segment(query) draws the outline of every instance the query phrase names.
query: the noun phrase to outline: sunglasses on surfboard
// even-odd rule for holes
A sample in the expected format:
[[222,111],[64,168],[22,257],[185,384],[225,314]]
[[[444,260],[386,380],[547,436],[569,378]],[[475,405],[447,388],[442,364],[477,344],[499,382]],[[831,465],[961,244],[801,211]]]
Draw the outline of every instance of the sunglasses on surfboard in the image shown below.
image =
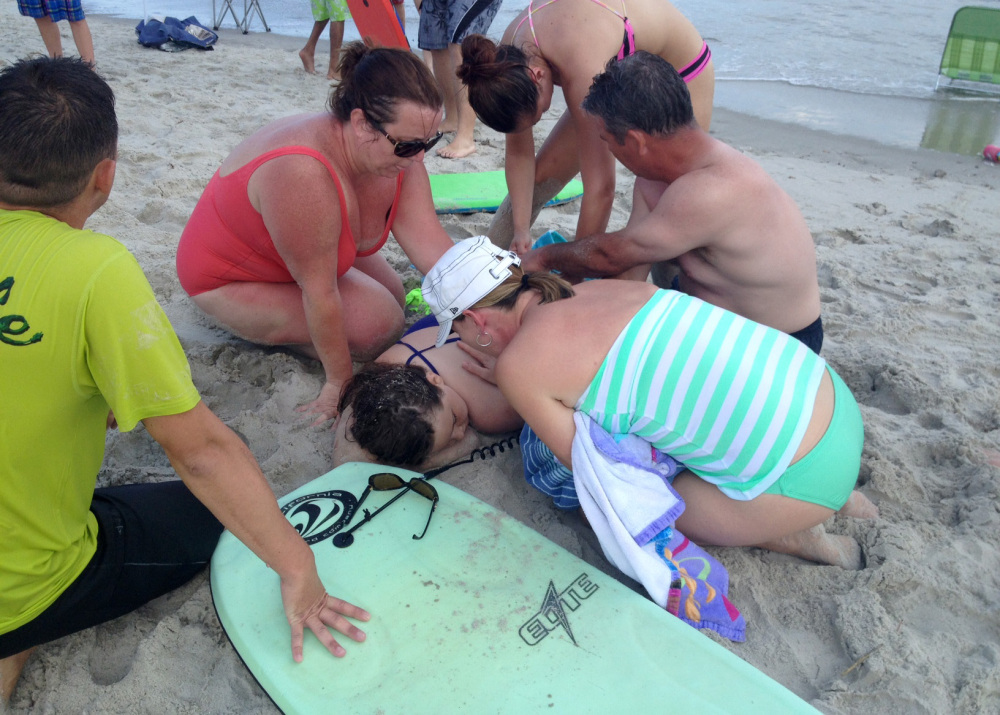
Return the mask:
[[373,512],[367,509],[363,510],[364,518],[349,529],[336,534],[333,538],[333,545],[339,548],[346,548],[354,542],[353,532],[366,523],[371,521],[374,517],[408,492],[412,491],[430,500],[431,508],[427,521],[423,530],[419,535],[415,534],[411,537],[415,540],[422,539],[425,535],[439,499],[436,489],[422,478],[416,477],[408,481],[393,473],[378,473],[369,477],[368,484],[358,501],[357,508],[361,506],[372,491],[391,491],[399,489],[404,490]]

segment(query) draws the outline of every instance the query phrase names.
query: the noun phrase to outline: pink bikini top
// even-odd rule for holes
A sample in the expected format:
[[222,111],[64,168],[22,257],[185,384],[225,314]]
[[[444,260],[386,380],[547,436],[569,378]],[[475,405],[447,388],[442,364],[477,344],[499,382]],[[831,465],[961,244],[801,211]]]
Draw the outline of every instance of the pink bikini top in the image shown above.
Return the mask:
[[[599,0],[591,0],[623,20],[624,26],[624,35],[621,47],[616,58],[619,61],[636,52],[634,28],[625,14],[625,5],[623,0],[622,4],[623,12],[619,13]],[[697,57],[685,66],[676,68],[680,76],[686,83],[690,82],[703,71],[711,59],[711,52],[704,40],[702,47]],[[540,50],[533,24],[533,13],[557,1],[558,0],[549,0],[535,9],[529,1],[526,15],[518,24],[515,29],[515,35],[519,30],[527,19],[536,46]]]
[[[625,7],[624,0],[622,0],[623,12],[619,13],[604,3],[599,0],[591,0],[623,20],[624,26],[624,33],[623,42],[617,56],[617,60],[621,60],[635,52],[635,47],[634,30],[630,22],[625,14]],[[515,35],[527,19],[532,36],[536,46],[540,51],[540,46],[537,40],[533,24],[533,12],[537,11],[532,6],[531,2],[529,2],[526,15],[517,26],[515,29]],[[558,1],[556,0],[549,0],[540,6],[537,10],[541,9]]]

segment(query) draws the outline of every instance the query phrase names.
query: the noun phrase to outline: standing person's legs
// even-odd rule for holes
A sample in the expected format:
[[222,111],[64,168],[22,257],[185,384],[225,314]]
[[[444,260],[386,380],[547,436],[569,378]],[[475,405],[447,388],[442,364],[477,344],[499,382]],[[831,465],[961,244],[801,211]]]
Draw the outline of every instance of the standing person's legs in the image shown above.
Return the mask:
[[[223,527],[180,480],[158,483],[128,485],[96,490],[90,509],[98,520],[98,540],[96,552],[82,573],[54,602],[32,621],[10,632],[0,635],[0,658],[4,659],[3,678],[17,665],[23,666],[31,649],[36,646],[116,618],[186,583],[208,564]],[[3,690],[12,689],[14,684],[8,680]]]
[[77,21],[69,20],[70,27],[78,53],[81,59],[93,66],[95,63],[95,56],[92,37],[89,27],[85,19]]
[[93,42],[90,30],[86,22],[81,0],[62,0],[61,4],[53,4],[49,6],[55,20],[65,19],[69,21],[71,30],[78,53],[81,59],[94,66],[95,60]]
[[[447,51],[447,57],[440,60],[447,63],[446,76],[450,81],[451,86],[448,90],[452,99],[452,105],[457,116],[456,137],[448,144],[438,149],[435,153],[445,158],[461,158],[475,152],[474,133],[476,117],[474,112],[469,103],[467,90],[458,78],[456,72],[462,61],[461,49],[460,45],[450,44]],[[445,79],[439,75],[435,63],[435,73],[444,90]]]
[[341,77],[338,68],[340,57],[340,52],[343,41],[345,26],[345,20],[332,20],[330,23],[330,55],[327,79],[340,81]]
[[55,58],[62,56],[62,51],[61,38],[57,23],[52,21],[48,16],[41,18],[34,18],[40,32],[43,42],[50,57]]
[[419,8],[420,18],[418,36],[418,46],[425,54],[430,53],[431,68],[443,97],[445,110],[444,118],[439,128],[444,133],[457,131],[459,123],[457,106],[455,102],[455,83],[451,81],[454,74],[454,69],[448,48],[450,43],[449,28],[450,9],[448,0],[423,0]]
[[51,58],[62,57],[61,37],[57,24],[58,17],[54,19],[49,13],[43,0],[17,0],[18,10],[23,17],[31,17],[35,21],[48,54]]
[[326,0],[326,12],[330,22],[330,54],[327,79],[337,81],[341,79],[338,69],[346,19],[351,16],[347,5],[346,0]]
[[449,144],[437,150],[437,154],[446,158],[460,158],[475,152],[474,133],[476,117],[469,103],[467,90],[457,77],[456,72],[462,62],[461,41],[470,34],[486,34],[501,5],[501,0],[447,0],[447,38],[450,63],[448,79],[452,82],[455,99],[457,135]]
[[[308,73],[315,74],[315,51],[320,37],[329,20],[315,20],[313,28],[305,46],[298,53],[304,69]],[[316,1],[313,4],[314,16],[316,12]]]
[[430,49],[432,70],[442,95],[444,103],[444,117],[439,128],[444,134],[457,131],[459,124],[454,83],[449,81],[449,75],[452,71],[451,57],[448,49]]

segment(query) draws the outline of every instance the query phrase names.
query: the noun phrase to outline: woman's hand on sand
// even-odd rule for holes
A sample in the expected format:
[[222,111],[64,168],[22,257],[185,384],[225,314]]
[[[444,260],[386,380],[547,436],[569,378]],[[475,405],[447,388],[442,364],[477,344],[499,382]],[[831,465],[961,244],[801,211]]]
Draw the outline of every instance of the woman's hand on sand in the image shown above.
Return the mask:
[[339,381],[328,380],[323,386],[317,399],[312,402],[297,408],[297,411],[318,415],[312,426],[318,425],[335,418],[338,413],[338,405],[343,383]]
[[490,384],[497,385],[494,371],[496,362],[496,358],[486,354],[467,345],[463,342],[459,341],[457,344],[459,349],[464,352],[474,360],[462,362],[462,367],[468,372],[479,377]]
[[365,641],[366,634],[346,618],[364,621],[370,620],[370,614],[361,608],[326,593],[317,573],[313,572],[297,584],[294,579],[284,577],[281,581],[281,593],[286,616],[291,628],[291,643],[294,662],[302,662],[303,655],[304,629],[309,628],[332,655],[342,657],[347,653],[333,635],[331,629],[359,642]]

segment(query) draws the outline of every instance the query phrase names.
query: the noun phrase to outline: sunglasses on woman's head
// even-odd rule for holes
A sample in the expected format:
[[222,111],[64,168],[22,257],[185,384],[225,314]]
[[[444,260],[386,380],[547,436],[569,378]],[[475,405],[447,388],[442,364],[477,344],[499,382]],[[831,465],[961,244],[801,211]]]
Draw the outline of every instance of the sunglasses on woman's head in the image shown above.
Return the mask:
[[417,155],[422,151],[429,151],[442,138],[443,133],[439,131],[427,141],[419,140],[398,140],[389,135],[380,125],[374,122],[370,122],[394,147],[394,155],[400,158],[409,158]]

